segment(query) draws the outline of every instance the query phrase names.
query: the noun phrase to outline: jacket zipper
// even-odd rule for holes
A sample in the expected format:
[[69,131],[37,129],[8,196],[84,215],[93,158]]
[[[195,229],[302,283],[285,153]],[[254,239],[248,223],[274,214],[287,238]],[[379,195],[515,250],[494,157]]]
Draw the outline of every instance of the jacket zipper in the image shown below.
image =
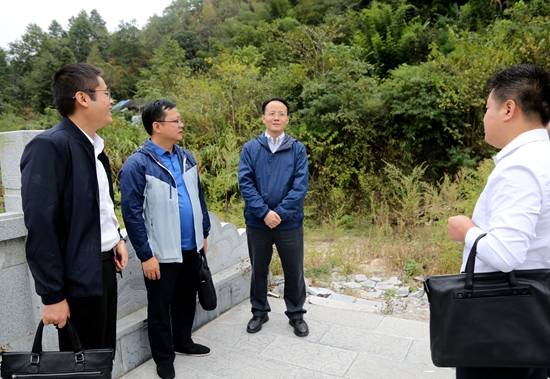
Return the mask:
[[[149,152],[146,153],[162,168],[167,171],[173,181],[175,187],[177,187],[177,185],[175,179],[169,169],[167,168],[163,165]],[[170,199],[172,199],[172,186],[170,186]]]
[[33,374],[12,374],[11,379],[21,378],[26,378],[30,379],[35,378],[70,378],[71,376],[75,378],[100,375],[103,373],[100,371],[95,371],[91,372],[73,372],[67,373],[45,374],[39,374],[41,373]]

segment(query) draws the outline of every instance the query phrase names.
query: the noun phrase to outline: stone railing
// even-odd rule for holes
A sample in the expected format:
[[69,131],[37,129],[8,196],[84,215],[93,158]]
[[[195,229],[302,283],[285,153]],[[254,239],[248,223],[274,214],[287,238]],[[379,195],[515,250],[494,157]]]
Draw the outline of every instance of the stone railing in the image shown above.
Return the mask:
[[[12,351],[19,350],[30,350],[37,323],[40,317],[41,302],[34,289],[34,283],[25,259],[24,245],[26,233],[21,206],[19,160],[25,144],[41,131],[18,131],[16,132],[0,133],[0,170],[2,177],[6,212],[0,215],[0,299],[0,349]],[[195,328],[202,325],[248,297],[250,281],[250,266],[244,230],[236,229],[233,225],[220,222],[215,215],[210,214],[212,227],[209,239],[208,258],[218,296],[218,305],[217,310],[206,312],[198,305],[195,320]],[[146,311],[146,297],[141,266],[130,244],[130,259],[123,278],[118,280],[119,296],[118,300],[117,351],[113,376],[118,377],[150,358],[150,352],[147,334]],[[54,328],[45,328],[44,347],[52,350],[57,348],[57,338]]]

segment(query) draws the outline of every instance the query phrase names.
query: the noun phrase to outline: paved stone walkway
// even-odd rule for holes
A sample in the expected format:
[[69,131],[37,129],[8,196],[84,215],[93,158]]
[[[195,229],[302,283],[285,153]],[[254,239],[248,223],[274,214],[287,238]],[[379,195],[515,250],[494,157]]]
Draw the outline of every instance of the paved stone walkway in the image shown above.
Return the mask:
[[[271,308],[270,319],[258,334],[248,334],[245,329],[250,314],[248,300],[242,303],[193,333],[194,341],[211,347],[212,353],[205,357],[177,356],[174,364],[177,378],[333,378],[395,379],[400,378],[429,379],[454,379],[454,370],[435,368],[430,361],[428,323],[375,314],[358,305],[338,302],[326,302],[307,305],[308,312],[305,317],[310,327],[310,335],[304,339],[295,336],[284,313],[284,302],[280,299],[270,298]],[[122,377],[128,379],[156,379],[155,363],[151,360]]]

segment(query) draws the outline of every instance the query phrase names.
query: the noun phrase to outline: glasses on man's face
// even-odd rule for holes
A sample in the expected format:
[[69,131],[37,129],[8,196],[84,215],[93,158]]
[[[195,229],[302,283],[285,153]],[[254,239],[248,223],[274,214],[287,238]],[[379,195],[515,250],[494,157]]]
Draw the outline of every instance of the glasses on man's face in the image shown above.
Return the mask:
[[[81,90],[76,91],[79,92],[84,92],[89,94],[99,92],[104,92],[106,96],[110,99],[112,99],[111,92],[111,90],[109,89],[83,89]],[[72,99],[76,99],[76,92],[75,94],[72,98]]]
[[277,117],[275,116],[282,118],[287,116],[287,113],[283,112],[270,112],[265,114],[267,115],[265,116],[272,118]]
[[170,123],[178,125],[184,125],[184,124],[183,120],[179,119],[174,119],[176,120],[160,120],[156,122],[163,123]]
[[109,89],[84,89],[83,92],[92,93],[100,92],[104,92],[105,94],[108,98],[112,98],[111,95],[111,90]]

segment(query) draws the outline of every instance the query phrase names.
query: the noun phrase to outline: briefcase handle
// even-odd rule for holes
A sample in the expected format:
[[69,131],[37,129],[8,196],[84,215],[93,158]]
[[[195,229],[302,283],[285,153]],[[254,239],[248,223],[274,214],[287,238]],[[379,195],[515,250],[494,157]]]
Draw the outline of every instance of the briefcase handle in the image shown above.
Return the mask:
[[[81,343],[77,333],[74,329],[68,318],[66,324],[63,330],[68,332],[70,336],[74,352],[78,353],[82,351]],[[42,320],[40,320],[35,336],[32,351],[33,354],[41,354],[43,350],[42,349],[42,341],[43,331],[44,325]]]
[[[466,273],[465,288],[467,290],[473,290],[474,274],[475,264],[475,260],[477,253],[477,245],[480,239],[486,236],[487,233],[483,233],[476,238],[469,253],[468,259],[466,264],[465,273]],[[508,273],[508,281],[511,286],[516,286],[518,285],[514,270]]]
[[205,252],[204,253],[204,249],[201,249],[199,252],[199,254],[204,263],[204,265],[207,269],[208,267],[209,269],[208,264]]

